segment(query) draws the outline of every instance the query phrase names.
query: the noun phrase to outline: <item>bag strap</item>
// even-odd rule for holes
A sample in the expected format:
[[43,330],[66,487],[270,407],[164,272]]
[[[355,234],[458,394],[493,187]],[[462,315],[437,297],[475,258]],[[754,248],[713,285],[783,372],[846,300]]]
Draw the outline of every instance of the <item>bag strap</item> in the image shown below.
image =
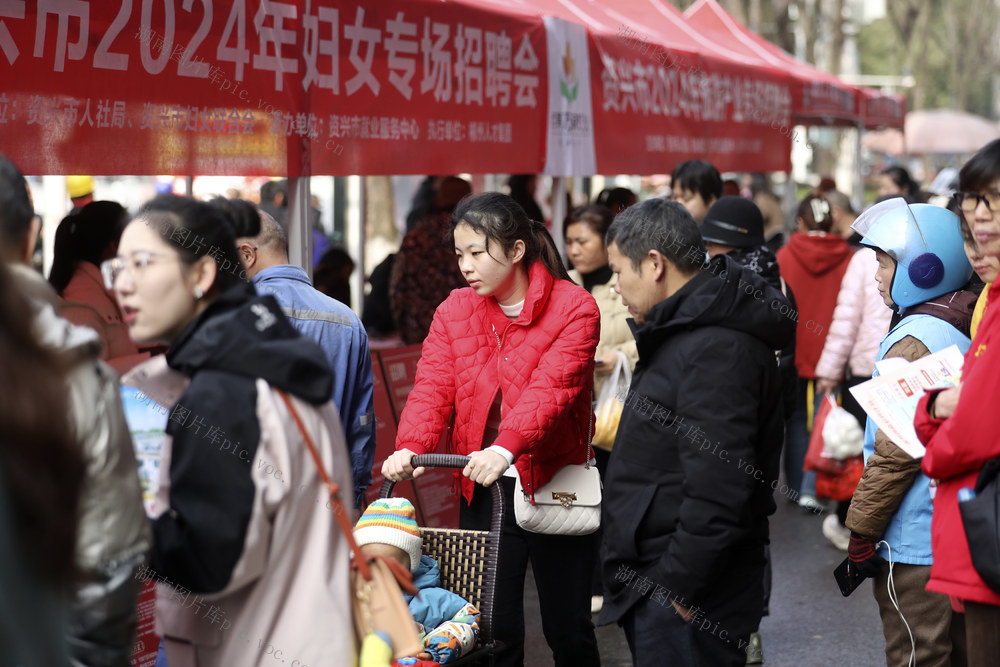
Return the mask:
[[282,399],[294,420],[308,448],[317,468],[321,480],[328,490],[331,498],[331,504],[339,526],[347,541],[353,553],[355,566],[366,581],[371,581],[372,575],[367,560],[362,553],[354,538],[352,528],[339,494],[339,486],[331,480],[324,467],[316,447],[305,426],[298,412],[285,392],[279,389],[274,389]]

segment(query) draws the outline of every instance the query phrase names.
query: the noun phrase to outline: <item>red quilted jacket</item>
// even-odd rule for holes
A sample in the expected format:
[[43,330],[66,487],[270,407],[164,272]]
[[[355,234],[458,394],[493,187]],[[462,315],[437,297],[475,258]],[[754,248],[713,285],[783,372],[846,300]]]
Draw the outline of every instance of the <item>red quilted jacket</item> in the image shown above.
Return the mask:
[[[455,422],[452,441],[454,453],[466,455],[495,443],[511,452],[524,489],[532,494],[566,464],[586,461],[586,442],[593,417],[591,408],[595,351],[599,338],[600,316],[595,300],[587,291],[569,281],[555,279],[538,260],[529,268],[529,284],[522,313],[515,322],[506,317],[493,297],[481,297],[470,288],[455,290],[436,310],[428,337],[424,341],[415,381],[400,418],[396,447],[420,454],[435,451],[454,406]],[[482,443],[487,418],[498,388],[502,391],[501,424],[496,442]],[[463,477],[460,482],[463,496],[471,502],[474,483]]]
[[[935,496],[932,520],[932,542],[933,562],[927,590],[956,596],[965,600],[1000,606],[1000,596],[985,583],[973,566],[957,500],[958,489],[975,486],[980,470],[985,462],[1000,455],[1000,412],[996,408],[996,398],[1000,393],[1000,311],[988,310],[965,357],[962,375],[962,389],[959,402],[952,417],[944,420],[931,418],[927,411],[928,396],[923,397],[918,405],[915,417],[915,428],[918,436],[928,449],[921,463],[924,474],[939,481]],[[1000,280],[993,283],[989,296],[991,304],[1000,297]]]

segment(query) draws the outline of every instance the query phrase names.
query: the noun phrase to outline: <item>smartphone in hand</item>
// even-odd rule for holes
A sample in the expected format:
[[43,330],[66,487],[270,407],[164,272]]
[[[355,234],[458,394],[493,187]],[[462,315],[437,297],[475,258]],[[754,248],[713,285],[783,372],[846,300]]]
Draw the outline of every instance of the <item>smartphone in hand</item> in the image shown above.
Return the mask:
[[834,570],[834,575],[843,596],[848,597],[867,578],[859,572],[850,562],[849,558],[845,558],[843,562]]

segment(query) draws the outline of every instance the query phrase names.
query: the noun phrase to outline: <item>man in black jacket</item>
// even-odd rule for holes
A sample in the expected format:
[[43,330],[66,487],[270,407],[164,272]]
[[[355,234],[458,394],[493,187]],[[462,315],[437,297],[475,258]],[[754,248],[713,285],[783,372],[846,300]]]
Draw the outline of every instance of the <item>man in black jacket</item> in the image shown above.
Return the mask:
[[626,633],[635,665],[743,665],[748,637],[760,620],[765,545],[768,541],[768,516],[774,511],[783,423],[780,380],[774,350],[784,347],[795,334],[794,312],[785,297],[753,272],[723,254],[706,263],[705,246],[694,220],[680,204],[656,199],[643,202],[618,215],[607,235],[610,265],[618,277],[616,288],[633,317],[639,358],[605,479],[602,558],[606,596],[599,624],[618,622]]

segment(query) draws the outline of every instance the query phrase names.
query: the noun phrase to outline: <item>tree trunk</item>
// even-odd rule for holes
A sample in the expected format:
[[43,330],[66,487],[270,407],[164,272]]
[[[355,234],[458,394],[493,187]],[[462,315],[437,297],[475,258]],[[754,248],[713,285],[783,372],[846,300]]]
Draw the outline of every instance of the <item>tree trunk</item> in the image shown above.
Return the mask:
[[805,40],[805,60],[811,64],[817,64],[816,55],[816,42],[819,31],[821,19],[821,11],[814,0],[800,0],[799,5],[799,19],[804,28]]
[[777,0],[773,3],[775,14],[775,41],[782,49],[791,54],[795,54],[795,39],[789,14],[789,10],[790,0]]
[[762,16],[761,0],[749,0],[748,21],[748,27],[753,31],[758,34],[761,32]]
[[844,14],[845,0],[838,0],[832,4],[834,14],[832,18],[832,35],[831,46],[827,70],[835,74],[840,74],[845,41],[844,30]]
[[930,7],[923,6],[918,14],[912,40],[910,44],[910,50],[914,55],[914,71],[915,85],[913,91],[913,109],[918,110],[926,108],[927,89],[929,85],[927,62],[927,50],[926,45],[929,38],[930,13]]

